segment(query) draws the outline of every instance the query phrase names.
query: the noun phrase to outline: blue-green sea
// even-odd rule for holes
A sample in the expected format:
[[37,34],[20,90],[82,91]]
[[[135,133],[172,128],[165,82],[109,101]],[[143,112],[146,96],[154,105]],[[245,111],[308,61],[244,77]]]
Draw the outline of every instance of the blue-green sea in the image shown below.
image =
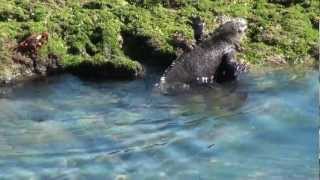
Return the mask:
[[149,74],[146,78],[132,81],[119,81],[82,79],[69,74],[61,75],[1,89],[5,92],[0,95],[0,179],[30,179],[49,180],[57,179],[70,180],[87,179],[91,180],[126,179],[139,180],[144,179],[197,180],[314,180],[319,178],[318,144],[319,111],[318,100],[318,71],[287,69],[252,71],[241,76],[238,82],[216,86],[215,88],[196,90],[181,95],[169,96],[158,94],[154,89],[154,85],[160,77],[158,73]]

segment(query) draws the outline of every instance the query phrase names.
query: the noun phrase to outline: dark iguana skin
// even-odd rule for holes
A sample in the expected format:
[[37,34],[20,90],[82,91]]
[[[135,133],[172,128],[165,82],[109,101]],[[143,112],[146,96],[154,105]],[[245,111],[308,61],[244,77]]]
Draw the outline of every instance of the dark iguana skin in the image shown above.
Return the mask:
[[191,51],[183,54],[176,60],[172,64],[165,72],[160,81],[160,90],[164,93],[169,93],[189,89],[193,85],[208,85],[210,84],[233,80],[236,78],[237,74],[241,67],[236,61],[235,54],[239,48],[240,41],[245,32],[247,25],[246,21],[242,19],[237,19],[225,23],[218,28],[212,37],[202,42]]

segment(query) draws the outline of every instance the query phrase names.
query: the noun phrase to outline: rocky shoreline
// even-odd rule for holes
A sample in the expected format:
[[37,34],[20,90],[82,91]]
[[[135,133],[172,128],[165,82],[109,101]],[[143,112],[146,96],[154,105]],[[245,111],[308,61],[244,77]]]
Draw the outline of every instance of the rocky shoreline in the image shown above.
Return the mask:
[[[27,0],[20,1],[8,0],[10,1],[0,0],[3,5],[0,9],[0,84],[5,85],[17,81],[30,79],[62,72],[67,72],[86,77],[113,78],[131,79],[143,77],[145,64],[166,67],[181,53],[181,47],[175,40],[180,37],[188,43],[195,43],[194,32],[191,22],[194,17],[200,17],[205,23],[205,32],[212,32],[218,25],[222,17],[245,17],[249,23],[249,31],[242,45],[244,49],[237,59],[254,66],[273,64],[281,65],[302,64],[308,65],[318,63],[319,53],[318,47],[319,5],[318,1],[286,3],[267,1],[255,2],[243,1],[238,3],[228,2],[218,2],[206,0],[195,3],[186,0],[141,2],[129,0],[108,1],[104,0],[58,1],[49,1],[35,2]],[[47,33],[48,37],[45,41],[40,37],[42,33]],[[22,46],[24,51],[16,49]]]

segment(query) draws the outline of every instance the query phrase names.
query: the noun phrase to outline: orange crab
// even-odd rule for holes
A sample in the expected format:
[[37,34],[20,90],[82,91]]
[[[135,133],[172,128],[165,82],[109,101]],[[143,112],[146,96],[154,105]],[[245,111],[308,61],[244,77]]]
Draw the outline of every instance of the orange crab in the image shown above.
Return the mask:
[[46,42],[47,44],[49,34],[47,33],[49,32],[44,32],[40,34],[33,34],[27,37],[26,39],[19,43],[18,47],[15,49],[17,50],[24,53],[31,53],[31,55],[35,55],[37,54],[37,50],[42,47]]

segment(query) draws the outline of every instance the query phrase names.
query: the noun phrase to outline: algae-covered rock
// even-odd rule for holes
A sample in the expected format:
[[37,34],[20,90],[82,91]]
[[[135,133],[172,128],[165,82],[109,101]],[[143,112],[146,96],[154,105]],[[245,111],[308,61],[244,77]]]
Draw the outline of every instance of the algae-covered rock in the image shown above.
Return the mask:
[[[0,81],[4,83],[37,75],[47,74],[47,68],[41,64],[49,62],[48,60],[53,57],[57,60],[63,69],[77,74],[84,75],[108,77],[116,77],[133,78],[143,75],[143,69],[140,63],[133,61],[125,55],[121,49],[122,45],[121,28],[122,24],[118,17],[105,8],[110,8],[107,4],[101,1],[98,2],[70,1],[63,3],[52,1],[45,1],[37,2],[25,0],[21,1],[12,1],[0,2],[6,5],[0,8],[0,37],[3,45],[0,54],[1,58],[0,65],[2,71],[0,73]],[[15,52],[17,48],[22,41],[27,41],[26,38],[34,34],[44,33],[48,33],[49,37],[45,45],[38,48],[36,54]],[[110,4],[116,6],[121,6],[122,2],[117,1]],[[96,6],[101,3],[101,8],[95,8],[90,6]],[[32,46],[26,48],[32,48]]]
[[302,64],[311,56],[313,46],[318,40],[319,1],[315,0],[301,1],[296,1],[283,5],[282,1],[272,1],[267,0],[257,1],[246,0],[238,1],[223,1],[203,0],[199,1],[187,0],[154,0],[150,1],[126,0],[71,0],[67,1],[57,0],[34,1],[30,0],[0,0],[0,40],[1,44],[0,53],[0,81],[6,81],[24,76],[23,68],[13,62],[14,48],[29,35],[46,32],[50,35],[48,42],[40,48],[37,54],[37,59],[41,61],[47,61],[50,54],[59,59],[62,69],[76,74],[92,76],[134,78],[143,74],[142,64],[146,63],[156,65],[168,66],[177,56],[178,52],[181,48],[175,40],[177,34],[188,42],[194,42],[192,23],[192,19],[199,17],[205,24],[205,32],[212,32],[219,24],[219,17],[241,17],[247,19],[249,24],[249,32],[242,46],[245,50],[238,56],[249,64],[268,64],[271,57],[282,57],[287,64]]

